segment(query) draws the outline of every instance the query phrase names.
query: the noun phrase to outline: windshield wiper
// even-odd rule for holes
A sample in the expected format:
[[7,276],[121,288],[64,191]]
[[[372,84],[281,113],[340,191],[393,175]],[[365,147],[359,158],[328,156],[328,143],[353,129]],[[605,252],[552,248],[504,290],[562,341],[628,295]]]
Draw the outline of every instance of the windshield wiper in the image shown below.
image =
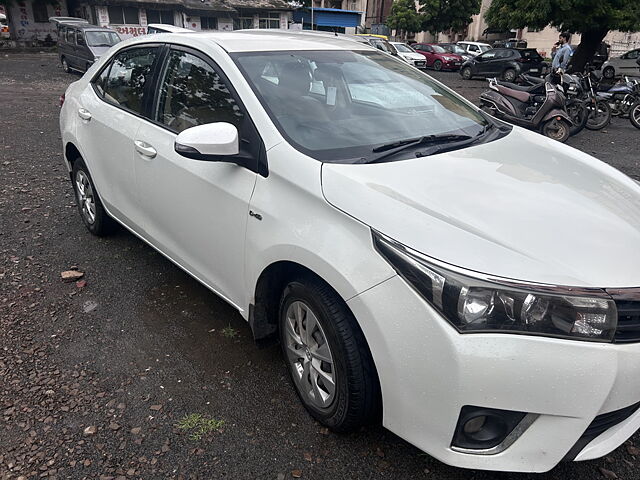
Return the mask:
[[443,134],[439,135],[431,135],[384,144],[371,149],[373,153],[384,152],[379,155],[361,159],[358,163],[364,163],[366,164],[377,163],[384,159],[410,148],[421,145],[439,144],[473,140],[475,141],[477,137],[472,137],[468,135],[450,134]]

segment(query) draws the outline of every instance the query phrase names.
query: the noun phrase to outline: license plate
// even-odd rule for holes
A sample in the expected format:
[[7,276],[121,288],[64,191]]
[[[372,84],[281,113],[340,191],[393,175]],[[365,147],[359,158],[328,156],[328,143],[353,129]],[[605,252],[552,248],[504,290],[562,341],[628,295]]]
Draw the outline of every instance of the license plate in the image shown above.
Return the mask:
[[530,72],[538,72],[538,69],[536,68],[534,69],[530,69]]
[[455,62],[454,65],[456,66],[460,66],[461,64],[461,62]]
[[425,62],[424,62],[419,61],[414,63],[418,66],[425,66]]

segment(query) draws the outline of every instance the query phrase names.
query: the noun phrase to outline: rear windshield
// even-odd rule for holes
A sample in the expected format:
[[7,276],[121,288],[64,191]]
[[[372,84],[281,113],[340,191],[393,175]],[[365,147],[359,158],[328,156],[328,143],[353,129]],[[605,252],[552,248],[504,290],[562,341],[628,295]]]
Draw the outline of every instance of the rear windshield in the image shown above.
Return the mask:
[[518,50],[522,56],[524,58],[528,60],[537,60],[542,58],[535,49],[522,49]]

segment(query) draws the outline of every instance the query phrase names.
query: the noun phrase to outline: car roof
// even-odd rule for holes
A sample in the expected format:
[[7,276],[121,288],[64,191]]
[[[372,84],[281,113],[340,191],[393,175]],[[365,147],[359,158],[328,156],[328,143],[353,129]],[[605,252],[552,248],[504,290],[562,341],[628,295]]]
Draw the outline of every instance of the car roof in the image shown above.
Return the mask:
[[[256,30],[240,30],[225,32],[218,31],[212,32],[159,33],[152,35],[158,38],[162,37],[169,41],[173,39],[177,42],[183,44],[190,39],[201,41],[210,41],[217,44],[228,52],[280,51],[297,50],[368,50],[374,48],[369,46],[364,37],[358,37],[346,35],[336,35],[332,33],[301,32],[286,30]],[[136,37],[136,41],[129,41],[128,44],[143,43],[149,36]],[[376,40],[384,40],[374,36]]]
[[153,23],[147,25],[148,27],[165,30],[167,32],[177,33],[184,32],[192,32],[194,31],[186,28],[176,26],[169,24]]

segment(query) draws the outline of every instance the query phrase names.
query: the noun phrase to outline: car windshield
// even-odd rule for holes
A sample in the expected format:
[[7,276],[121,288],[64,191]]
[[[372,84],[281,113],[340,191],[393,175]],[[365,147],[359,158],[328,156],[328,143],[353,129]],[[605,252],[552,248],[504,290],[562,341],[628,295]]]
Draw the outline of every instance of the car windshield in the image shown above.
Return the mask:
[[477,46],[481,49],[479,50],[484,53],[485,52],[492,49],[492,47],[488,45],[479,45]]
[[406,53],[414,53],[414,50],[412,49],[408,46],[404,44],[400,43],[395,43],[391,45],[394,45],[399,52]]
[[443,47],[436,45],[432,45],[433,51],[437,53],[446,53],[446,51]]
[[445,47],[447,50],[447,51],[458,54],[462,54],[466,53],[465,49],[457,45],[449,45]]
[[410,66],[384,54],[373,51],[303,51],[247,52],[231,54],[279,130],[295,148],[316,159],[332,162],[359,163],[380,145],[426,136],[450,134],[475,136],[486,130],[488,122],[476,109],[429,77]]
[[110,47],[116,44],[121,40],[117,33],[113,32],[105,31],[88,31],[85,33],[88,45],[96,47],[99,46],[106,46]]

